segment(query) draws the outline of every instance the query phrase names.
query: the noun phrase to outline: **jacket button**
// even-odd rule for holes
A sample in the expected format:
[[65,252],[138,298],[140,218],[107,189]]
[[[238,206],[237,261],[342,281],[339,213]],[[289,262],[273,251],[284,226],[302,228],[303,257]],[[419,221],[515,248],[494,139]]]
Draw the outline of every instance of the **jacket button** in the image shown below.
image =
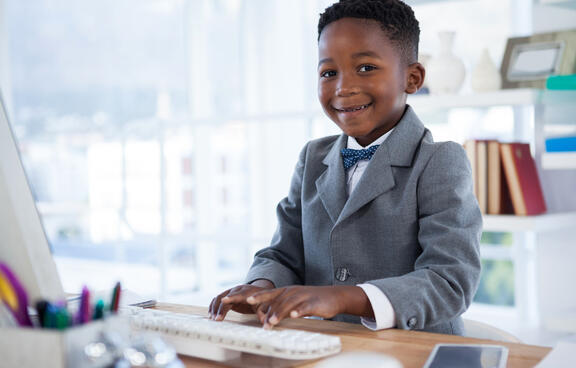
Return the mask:
[[337,279],[337,280],[342,282],[347,280],[349,278],[350,274],[349,270],[348,269],[344,267],[341,267],[336,270],[335,278]]
[[413,317],[408,320],[407,325],[409,328],[410,329],[414,329],[416,327],[417,323],[417,318],[415,317]]

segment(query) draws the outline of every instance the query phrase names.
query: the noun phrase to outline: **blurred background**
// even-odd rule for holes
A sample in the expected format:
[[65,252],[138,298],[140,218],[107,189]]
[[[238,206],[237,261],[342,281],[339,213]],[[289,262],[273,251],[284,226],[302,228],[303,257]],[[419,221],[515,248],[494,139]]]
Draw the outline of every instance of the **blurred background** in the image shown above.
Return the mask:
[[[317,27],[318,15],[332,0],[111,0],[89,1],[63,0],[0,0],[0,84],[22,152],[25,165],[66,292],[78,292],[85,283],[96,289],[108,289],[117,280],[136,293],[164,301],[205,305],[219,292],[242,281],[255,251],[267,245],[275,227],[275,206],[285,195],[301,147],[311,139],[339,132],[323,114],[316,97]],[[525,0],[410,1],[421,24],[421,55],[433,55],[439,50],[438,31],[455,31],[454,52],[462,59],[468,72],[460,94],[470,94],[469,73],[485,48],[498,67],[509,37],[576,27],[576,10]],[[519,280],[513,231],[484,232],[484,273],[470,316],[507,328],[528,342],[550,344],[563,335],[523,326],[517,288],[530,287],[531,279]],[[495,136],[512,140],[516,115],[511,105],[485,108],[464,108],[421,114],[437,141],[452,140],[462,143],[469,137]]]

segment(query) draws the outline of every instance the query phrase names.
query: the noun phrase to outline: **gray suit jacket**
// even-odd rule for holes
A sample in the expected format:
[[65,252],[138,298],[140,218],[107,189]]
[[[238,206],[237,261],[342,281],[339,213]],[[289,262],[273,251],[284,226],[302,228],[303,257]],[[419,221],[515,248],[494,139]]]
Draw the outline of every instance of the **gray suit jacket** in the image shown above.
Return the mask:
[[[378,148],[353,192],[347,199],[346,178],[339,150],[346,147],[346,135],[326,137],[309,142],[302,151],[293,176],[289,193],[277,206],[278,226],[270,246],[257,252],[246,281],[251,282],[259,278],[268,279],[278,287],[296,284],[315,285],[354,285],[368,282],[382,290],[389,299],[395,311],[397,328],[454,334],[463,334],[463,328],[460,316],[468,307],[477,288],[481,267],[479,253],[482,217],[474,195],[470,164],[462,147],[454,142],[434,143],[431,133],[424,127],[409,105],[403,117],[383,144]],[[339,314],[334,319],[359,323],[359,317]]]

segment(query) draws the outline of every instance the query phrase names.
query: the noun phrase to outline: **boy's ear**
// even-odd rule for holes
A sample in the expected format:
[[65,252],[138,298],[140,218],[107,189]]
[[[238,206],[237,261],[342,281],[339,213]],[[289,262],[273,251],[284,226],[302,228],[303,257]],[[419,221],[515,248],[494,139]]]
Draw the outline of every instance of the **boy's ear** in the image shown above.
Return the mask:
[[425,75],[425,70],[422,64],[417,62],[410,64],[407,68],[407,82],[405,92],[409,94],[412,94],[418,91],[422,86],[424,81]]

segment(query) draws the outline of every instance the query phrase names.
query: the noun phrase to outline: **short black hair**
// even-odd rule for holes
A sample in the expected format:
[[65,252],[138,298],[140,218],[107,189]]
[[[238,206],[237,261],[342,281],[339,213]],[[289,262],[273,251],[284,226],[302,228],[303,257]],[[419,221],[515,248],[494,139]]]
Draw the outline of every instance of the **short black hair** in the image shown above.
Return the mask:
[[418,60],[418,47],[420,30],[418,20],[416,19],[412,8],[400,0],[341,0],[325,9],[324,13],[321,13],[318,25],[318,41],[324,28],[329,24],[342,18],[353,18],[368,19],[377,21],[385,34],[392,43],[398,50],[401,56],[406,63],[410,64]]

